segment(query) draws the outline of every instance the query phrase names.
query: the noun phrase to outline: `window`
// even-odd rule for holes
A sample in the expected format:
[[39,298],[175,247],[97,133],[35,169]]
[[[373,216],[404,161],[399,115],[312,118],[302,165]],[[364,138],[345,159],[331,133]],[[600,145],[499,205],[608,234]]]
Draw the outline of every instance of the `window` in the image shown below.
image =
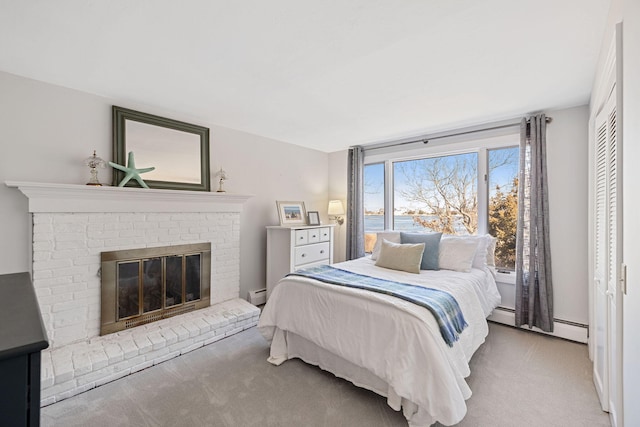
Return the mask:
[[364,165],[364,217],[365,239],[365,252],[371,253],[376,240],[376,232],[385,230],[384,208],[385,202],[384,194],[385,196],[384,176],[385,168],[384,163]]
[[468,235],[489,233],[497,238],[496,251],[496,267],[507,272],[515,269],[515,247],[517,219],[517,183],[519,156],[518,135],[510,135],[447,146],[443,144],[434,148],[372,156],[375,163],[365,157],[364,184],[365,226],[365,252],[371,252],[375,243],[376,232],[387,229],[421,231],[440,231],[446,234]]
[[394,205],[393,228],[397,230],[405,230],[426,229],[450,234],[463,235],[475,234],[478,228],[477,177],[478,153],[466,153],[461,154],[395,162],[393,164],[394,189]]
[[489,197],[488,210],[488,232],[497,238],[495,256],[497,269],[515,271],[516,251],[516,238],[518,211],[518,173],[519,147],[509,147],[509,148],[490,150],[488,152],[489,169],[488,180]]

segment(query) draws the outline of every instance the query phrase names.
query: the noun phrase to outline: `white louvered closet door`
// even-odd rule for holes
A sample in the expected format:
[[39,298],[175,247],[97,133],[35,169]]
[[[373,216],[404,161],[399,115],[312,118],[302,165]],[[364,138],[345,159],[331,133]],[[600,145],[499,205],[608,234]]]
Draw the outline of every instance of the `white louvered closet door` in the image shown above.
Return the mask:
[[607,192],[608,188],[607,181],[607,158],[608,154],[607,143],[607,121],[602,117],[606,116],[601,113],[596,119],[595,175],[594,192],[595,209],[594,226],[594,313],[595,335],[593,339],[595,344],[593,365],[595,386],[598,393],[603,411],[608,411],[609,394],[608,361],[608,324],[607,279],[608,275],[607,236],[608,232],[607,215]]
[[623,425],[621,421],[622,413],[621,409],[622,395],[622,292],[621,288],[622,244],[622,173],[621,145],[619,144],[620,128],[618,121],[618,110],[620,103],[620,99],[616,97],[608,108],[607,124],[608,134],[607,140],[609,149],[608,162],[608,223],[609,229],[607,234],[608,252],[608,272],[607,291],[609,315],[608,322],[609,328],[609,410],[612,416],[612,426]]
[[593,106],[596,107],[597,115],[592,120],[594,135],[594,146],[591,151],[590,220],[590,271],[594,274],[591,288],[590,338],[590,355],[593,359],[593,377],[603,410],[608,411],[612,427],[624,427],[622,407],[622,326],[624,279],[623,254],[622,183],[622,93],[620,85],[622,81],[622,23],[618,23],[600,76],[594,94]]
[[616,420],[621,399],[621,368],[620,364],[621,346],[621,294],[620,287],[622,246],[621,229],[622,225],[621,214],[621,151],[618,138],[619,128],[615,90],[615,85],[611,96],[595,120],[596,132],[594,188],[595,213],[594,220],[594,273],[595,297],[594,312],[596,328],[594,360],[594,380],[603,409],[611,413],[612,421]]

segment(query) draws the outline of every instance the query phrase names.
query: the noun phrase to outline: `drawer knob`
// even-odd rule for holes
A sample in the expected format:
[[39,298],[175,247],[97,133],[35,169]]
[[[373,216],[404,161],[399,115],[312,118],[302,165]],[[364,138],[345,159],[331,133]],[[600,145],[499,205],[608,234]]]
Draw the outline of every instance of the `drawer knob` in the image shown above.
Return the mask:
[[302,258],[306,257],[306,255],[304,252],[302,255],[301,253],[301,257],[304,257]]
[[324,254],[324,252],[326,251],[322,250],[321,249],[320,254]]

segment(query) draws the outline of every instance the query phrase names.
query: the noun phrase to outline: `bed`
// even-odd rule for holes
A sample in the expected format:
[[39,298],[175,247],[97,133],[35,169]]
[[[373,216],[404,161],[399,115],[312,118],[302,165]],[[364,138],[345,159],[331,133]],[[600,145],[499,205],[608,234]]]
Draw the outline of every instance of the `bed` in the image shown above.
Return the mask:
[[466,400],[472,395],[465,379],[470,373],[469,360],[488,335],[487,317],[501,301],[491,267],[487,263],[458,271],[446,269],[420,270],[419,274],[381,267],[379,258],[367,256],[359,259],[335,264],[331,267],[341,271],[383,280],[446,291],[456,300],[467,325],[458,335],[455,342],[446,343],[436,317],[428,309],[397,297],[368,290],[336,285],[305,276],[290,275],[282,279],[273,290],[259,320],[258,329],[271,344],[269,362],[277,366],[292,358],[298,358],[309,364],[317,366],[351,382],[386,397],[390,408],[402,411],[410,426],[429,426],[437,421],[446,425],[457,424],[466,414]]

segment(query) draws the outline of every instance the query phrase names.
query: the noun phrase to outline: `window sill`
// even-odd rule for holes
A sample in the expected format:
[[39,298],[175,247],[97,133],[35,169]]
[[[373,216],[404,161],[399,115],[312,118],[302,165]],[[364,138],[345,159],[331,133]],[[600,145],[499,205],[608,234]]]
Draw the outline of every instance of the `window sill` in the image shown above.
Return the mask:
[[505,273],[501,272],[497,272],[496,275],[496,282],[500,283],[507,284],[515,285],[516,281],[516,277],[515,272],[511,272]]

